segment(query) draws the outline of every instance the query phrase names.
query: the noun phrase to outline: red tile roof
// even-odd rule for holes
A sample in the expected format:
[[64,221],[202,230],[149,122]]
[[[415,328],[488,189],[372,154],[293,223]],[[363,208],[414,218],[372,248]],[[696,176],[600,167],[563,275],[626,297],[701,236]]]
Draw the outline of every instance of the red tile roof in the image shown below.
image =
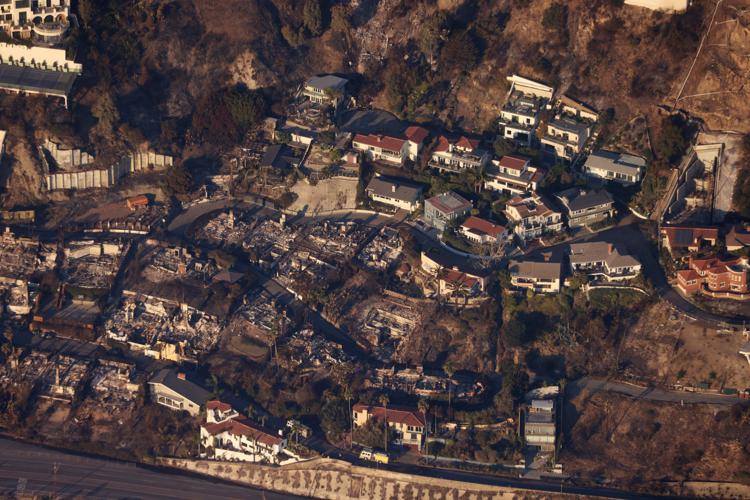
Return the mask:
[[438,142],[438,144],[435,149],[435,152],[445,152],[449,150],[450,144],[451,144],[449,139],[448,138],[444,136],[440,136]]
[[438,279],[449,283],[463,286],[471,289],[479,283],[478,279],[460,271],[453,269],[442,268],[437,275]]
[[462,136],[455,144],[455,146],[465,149],[472,150],[476,149],[479,145],[479,140],[474,139],[470,139],[464,136]]
[[406,129],[405,134],[406,138],[413,142],[418,143],[418,144],[423,142],[429,134],[429,131],[422,127],[418,126],[411,126]]
[[400,151],[406,141],[406,139],[383,135],[370,134],[368,135],[356,134],[353,140],[353,143],[358,143],[391,151],[396,152]]
[[506,155],[500,159],[498,164],[499,166],[515,170],[522,170],[526,165],[529,161],[522,158],[511,156]]
[[[424,416],[421,412],[414,410],[410,410],[388,407],[387,412],[387,420],[390,422],[399,423],[403,425],[420,426],[425,427],[425,421]],[[384,407],[369,406],[361,403],[354,404],[353,411],[356,413],[366,412],[371,416],[378,419],[383,419],[386,413]]]
[[206,403],[207,410],[212,410],[216,409],[220,411],[225,412],[232,410],[232,406],[219,400],[211,400]]
[[473,230],[478,232],[481,234],[485,234],[497,238],[505,232],[505,227],[495,224],[491,222],[474,216],[469,216],[461,226],[469,230]]
[[681,270],[677,271],[677,276],[684,281],[687,281],[701,279],[701,277],[695,270],[691,269],[687,269],[685,270]]
[[209,423],[202,425],[210,435],[216,435],[225,432],[235,435],[242,435],[268,446],[280,445],[284,439],[264,429],[243,416],[218,423]]

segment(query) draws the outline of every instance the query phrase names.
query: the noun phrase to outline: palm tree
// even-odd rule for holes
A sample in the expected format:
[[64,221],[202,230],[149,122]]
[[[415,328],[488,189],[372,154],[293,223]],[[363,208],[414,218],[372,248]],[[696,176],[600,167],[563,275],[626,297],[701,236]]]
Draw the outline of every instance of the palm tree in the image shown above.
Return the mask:
[[387,455],[388,449],[388,428],[387,411],[389,400],[388,394],[380,394],[379,401],[385,408],[384,417],[384,437],[385,451]]
[[455,369],[453,365],[449,360],[443,365],[443,369],[448,376],[448,380],[449,398],[448,400],[449,404],[449,418],[452,418],[452,378],[455,372]]
[[425,441],[424,443],[425,453],[429,455],[428,444],[428,423],[427,414],[429,410],[429,403],[424,399],[420,399],[418,402],[418,409],[423,415],[425,423]]
[[348,418],[350,421],[350,451],[353,446],[353,422],[351,405],[351,401],[353,394],[350,385],[346,384],[343,389],[343,397],[347,399],[348,405]]

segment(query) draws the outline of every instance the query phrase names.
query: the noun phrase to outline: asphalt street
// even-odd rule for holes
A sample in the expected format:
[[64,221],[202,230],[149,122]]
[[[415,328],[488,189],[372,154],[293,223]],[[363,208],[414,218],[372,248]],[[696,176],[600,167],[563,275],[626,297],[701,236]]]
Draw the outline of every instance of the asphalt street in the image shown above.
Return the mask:
[[743,402],[736,396],[706,393],[675,391],[640,386],[591,377],[585,377],[570,383],[568,390],[572,389],[575,394],[584,389],[594,392],[603,391],[617,393],[639,399],[660,402],[692,404],[709,404],[729,406]]
[[80,497],[102,499],[116,498],[181,499],[274,499],[297,498],[287,495],[258,490],[183,474],[157,471],[128,463],[98,458],[79,456],[0,438],[0,497],[6,498],[22,494],[60,498]]

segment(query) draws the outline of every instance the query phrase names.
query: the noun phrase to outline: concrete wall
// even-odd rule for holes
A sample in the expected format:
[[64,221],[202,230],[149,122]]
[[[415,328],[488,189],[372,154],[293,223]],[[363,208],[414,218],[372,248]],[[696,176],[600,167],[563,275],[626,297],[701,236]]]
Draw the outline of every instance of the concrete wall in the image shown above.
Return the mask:
[[140,152],[124,158],[119,162],[107,168],[95,169],[67,172],[60,172],[45,175],[45,182],[47,191],[74,189],[109,188],[113,186],[123,177],[129,174],[146,170],[151,167],[158,172],[174,164],[171,156],[157,154],[152,152]]
[[8,64],[11,63],[32,67],[69,72],[82,73],[83,69],[82,65],[66,58],[66,51],[62,49],[35,46],[29,47],[23,45],[0,43],[0,62]]
[[[355,466],[343,461],[328,459],[315,459],[305,462],[278,467],[244,463],[240,464],[198,460],[159,458],[157,464],[184,469],[229,480],[259,488],[306,497],[336,500],[355,499],[386,498],[394,500],[423,498],[448,499],[514,499],[536,496],[540,493],[516,488],[492,486],[439,479]],[[555,498],[572,497],[572,495],[555,493]]]
[[58,167],[63,169],[76,168],[85,165],[92,164],[95,160],[94,156],[87,153],[79,149],[63,149],[57,144],[48,139],[44,142],[44,148],[56,162]]
[[689,0],[625,0],[625,4],[633,6],[644,7],[652,10],[675,11],[682,11],[686,10],[689,4]]

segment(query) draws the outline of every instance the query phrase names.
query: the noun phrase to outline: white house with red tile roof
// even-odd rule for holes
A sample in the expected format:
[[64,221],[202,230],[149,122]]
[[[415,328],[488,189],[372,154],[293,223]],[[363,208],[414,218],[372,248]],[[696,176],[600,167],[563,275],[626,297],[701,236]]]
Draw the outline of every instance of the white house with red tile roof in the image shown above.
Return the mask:
[[357,427],[364,425],[371,419],[376,419],[382,422],[386,418],[388,426],[394,438],[393,440],[396,444],[421,449],[423,445],[426,425],[426,419],[424,414],[416,410],[392,407],[373,406],[357,403],[352,407],[354,425]]
[[279,433],[275,433],[262,427],[236,412],[229,404],[214,400],[207,403],[207,413],[206,422],[200,426],[200,441],[204,456],[220,460],[255,462],[279,463],[279,456],[286,447],[288,441]]
[[423,127],[417,126],[410,126],[405,130],[404,134],[407,140],[407,155],[410,160],[416,161],[424,145],[426,139],[429,135],[429,131]]
[[353,139],[352,144],[353,149],[360,152],[370,160],[378,160],[401,166],[409,156],[410,149],[408,139],[380,134],[356,134]]
[[544,178],[545,171],[533,166],[528,159],[515,156],[506,155],[499,159],[493,159],[487,169],[487,177],[484,184],[485,188],[511,195],[523,194],[527,192],[536,190],[540,181]]
[[479,148],[480,141],[476,139],[471,139],[463,136],[458,139],[452,139],[445,136],[441,136],[429,162],[429,166],[438,170],[459,173],[468,170],[482,170],[490,160],[490,154]]
[[498,243],[506,240],[509,235],[509,231],[505,227],[474,216],[469,216],[463,223],[460,228],[461,232],[465,238],[477,244]]

